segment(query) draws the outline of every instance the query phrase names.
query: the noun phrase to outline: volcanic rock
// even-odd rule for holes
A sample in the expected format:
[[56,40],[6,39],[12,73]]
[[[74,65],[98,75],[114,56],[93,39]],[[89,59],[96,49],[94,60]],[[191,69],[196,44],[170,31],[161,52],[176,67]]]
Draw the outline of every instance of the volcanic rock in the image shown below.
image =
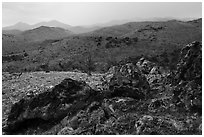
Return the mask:
[[137,121],[136,122],[135,126],[136,130],[136,133],[139,135],[163,135],[182,134],[180,133],[189,130],[185,127],[185,123],[176,119],[172,117],[166,116],[158,116],[144,115]]
[[136,65],[137,65],[144,75],[145,74],[149,74],[152,69],[155,65],[155,64],[149,61],[142,57],[137,63]]
[[[48,91],[37,95],[31,98],[21,100],[12,106],[10,113],[8,117],[7,130],[10,131],[15,130],[21,127],[24,122],[31,120],[38,119],[44,121],[54,121],[59,120],[63,118],[68,115],[68,116],[73,115],[90,104],[96,98],[100,100],[100,99],[95,96],[99,93],[90,88],[85,82],[76,81],[68,78],[69,79],[64,79],[61,83],[53,88],[50,92]],[[29,123],[32,124],[34,123]]]
[[144,99],[148,93],[150,88],[146,78],[141,72],[138,67],[134,65],[131,63],[129,63],[116,68],[110,80],[109,86],[109,90],[110,90],[113,97],[115,96],[130,97],[134,98],[135,99]]
[[177,66],[177,77],[178,81],[184,80],[185,81],[190,81],[195,80],[196,83],[200,85],[201,85],[202,81],[202,46],[200,42],[197,42],[195,41],[185,46],[184,47],[181,52],[180,60]]
[[[135,111],[140,112],[141,108],[143,108],[143,106],[136,100],[131,98],[125,97],[116,97],[114,98],[108,99],[104,99],[101,104],[98,102],[94,102],[88,106],[86,110],[78,112],[73,118],[69,118],[67,119],[65,118],[63,123],[69,123],[66,127],[61,130],[58,134],[80,134],[87,135],[91,134],[91,135],[95,134],[96,135],[101,134],[105,135],[118,134],[124,134],[126,133],[130,127],[131,128],[133,133],[134,131],[134,126],[135,118],[136,114],[132,113],[129,114],[128,112]],[[77,126],[73,127],[73,123],[77,123]],[[78,122],[73,122],[73,121],[77,121]]]
[[202,46],[200,42],[193,42],[183,47],[181,54],[180,60],[178,64],[175,81],[176,81],[175,85],[174,94],[174,100],[177,106],[181,108],[183,108],[189,112],[197,113],[201,114],[202,112],[202,50]]

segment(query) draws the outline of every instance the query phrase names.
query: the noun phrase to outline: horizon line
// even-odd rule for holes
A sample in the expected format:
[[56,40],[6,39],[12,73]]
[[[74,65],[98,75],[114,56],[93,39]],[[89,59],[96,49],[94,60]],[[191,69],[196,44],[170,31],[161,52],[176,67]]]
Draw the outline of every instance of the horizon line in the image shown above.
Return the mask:
[[[35,24],[46,22],[44,23],[50,22],[54,22],[54,21],[65,24],[66,25],[68,25],[72,27],[85,26],[85,27],[88,26],[86,27],[95,26],[101,26],[99,25],[104,26],[102,25],[106,24],[116,21],[124,21],[126,22],[127,20],[127,24],[129,22],[147,22],[145,21],[149,22],[148,21],[162,22],[163,20],[160,21],[155,19],[167,19],[163,21],[167,21],[172,20],[185,21],[189,21],[199,19],[201,18],[202,20],[202,17],[185,17],[181,18],[175,17],[152,17],[148,19],[148,18],[134,17],[136,18],[130,19],[125,19],[117,20],[113,20],[105,22],[96,23],[88,25],[72,25],[65,23],[62,21],[60,21],[56,19],[52,19],[48,21],[42,21],[32,24],[21,21],[19,21],[11,25],[9,25],[3,26],[3,24],[2,24],[2,28],[4,28],[8,27],[13,26],[20,23],[32,26],[33,25],[37,25]],[[137,18],[138,20],[138,21],[136,20]],[[153,20],[154,19],[156,20]]]

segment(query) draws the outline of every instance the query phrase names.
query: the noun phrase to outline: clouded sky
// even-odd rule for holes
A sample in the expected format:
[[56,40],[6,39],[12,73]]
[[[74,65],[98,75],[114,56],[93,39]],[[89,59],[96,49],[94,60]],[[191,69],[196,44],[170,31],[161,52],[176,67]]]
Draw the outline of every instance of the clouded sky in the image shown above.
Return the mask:
[[21,2],[17,3],[10,3],[12,2],[6,3],[4,2],[2,5],[2,25],[5,26],[12,25],[18,22],[24,22],[30,24],[34,24],[43,21],[57,20],[67,24],[75,26],[78,25],[89,25],[108,22],[114,20],[120,20],[138,18],[144,18],[163,17],[186,18],[198,18],[202,17],[202,6],[201,2],[199,3],[161,3],[157,2],[153,3],[136,3],[138,2],[130,3],[102,3],[96,2],[98,3],[40,3],[42,2],[34,3],[25,3]]

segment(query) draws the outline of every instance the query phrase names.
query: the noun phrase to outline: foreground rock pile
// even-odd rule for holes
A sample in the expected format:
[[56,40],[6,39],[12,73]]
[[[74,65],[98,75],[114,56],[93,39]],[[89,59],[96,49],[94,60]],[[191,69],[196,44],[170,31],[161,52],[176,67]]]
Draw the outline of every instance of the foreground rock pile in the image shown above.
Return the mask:
[[78,81],[68,78],[64,79],[62,82],[51,89],[39,94],[24,98],[13,105],[9,114],[6,127],[2,130],[8,134],[45,134],[72,135],[115,134],[119,135],[124,134],[149,135],[154,134],[168,135],[173,134],[202,134],[202,56],[201,43],[197,42],[193,42],[183,48],[176,72],[171,72],[143,58],[136,64],[129,63],[124,65],[115,66],[108,71],[101,79],[102,83],[98,84],[98,88],[92,88],[83,81]]

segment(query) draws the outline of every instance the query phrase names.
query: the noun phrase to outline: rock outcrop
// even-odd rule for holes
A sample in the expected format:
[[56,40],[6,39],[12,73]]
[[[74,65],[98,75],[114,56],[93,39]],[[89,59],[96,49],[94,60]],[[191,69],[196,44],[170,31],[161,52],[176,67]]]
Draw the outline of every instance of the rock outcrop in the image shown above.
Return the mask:
[[[84,82],[70,79],[65,79],[51,90],[32,96],[26,99],[22,99],[13,106],[8,118],[7,129],[8,133],[14,133],[14,131],[22,133],[19,129],[28,126],[37,124],[37,128],[30,127],[30,134],[35,134],[36,130],[45,134],[70,135],[89,135],[124,134],[147,135],[157,134],[161,135],[196,134],[202,134],[202,56],[201,43],[197,42],[194,42],[182,48],[180,60],[178,63],[178,67],[175,73],[168,70],[164,71],[163,68],[143,58],[135,65],[131,63],[112,67],[102,78],[102,84],[99,82],[100,90],[93,89]],[[47,128],[46,129],[47,125],[52,125]]]
[[180,60],[178,64],[174,86],[175,84],[174,96],[175,102],[178,106],[182,107],[191,112],[196,112],[200,114],[202,113],[202,46],[200,42],[192,42],[184,47],[181,52],[181,56]]
[[146,78],[141,72],[137,66],[132,64],[133,63],[129,63],[116,68],[111,79],[110,78],[109,86],[109,90],[110,90],[113,97],[118,96],[133,97],[131,98],[138,99],[144,99],[147,95],[150,89],[149,84],[146,79]]
[[[70,79],[65,79],[58,85],[53,88],[52,91],[48,91],[40,94],[31,98],[26,99],[22,99],[18,102],[12,106],[8,119],[8,125],[7,130],[10,132],[19,128],[27,121],[32,120],[52,121],[56,121],[61,119],[68,115],[73,115],[79,111],[79,110],[83,109],[89,105],[92,101],[96,99],[96,100],[103,96],[103,95],[97,97],[98,93],[90,88],[85,82],[81,82]],[[32,124],[34,123],[29,123]]]
[[[116,97],[114,98],[108,99],[104,99],[100,106],[98,102],[94,102],[84,111],[79,112],[74,118],[68,119],[65,118],[63,122],[66,126],[66,127],[61,130],[57,133],[58,135],[73,134],[94,135],[92,134],[98,135],[102,135],[129,134],[136,134],[134,126],[136,119],[139,116],[133,112],[141,112],[144,108],[144,106],[140,104],[137,100],[127,97]],[[131,133],[129,131],[131,128]],[[69,130],[72,129],[71,131]]]
[[163,72],[163,68],[161,66],[157,66],[156,64],[149,61],[142,57],[136,64],[142,73],[146,76],[147,80],[149,83],[151,88],[153,88],[156,83],[158,84],[159,83],[164,82],[162,81],[163,79],[166,75],[167,74]]
[[149,74],[151,70],[155,65],[155,64],[147,60],[143,57],[141,58],[140,59],[137,63],[136,65],[139,67],[143,74]]

